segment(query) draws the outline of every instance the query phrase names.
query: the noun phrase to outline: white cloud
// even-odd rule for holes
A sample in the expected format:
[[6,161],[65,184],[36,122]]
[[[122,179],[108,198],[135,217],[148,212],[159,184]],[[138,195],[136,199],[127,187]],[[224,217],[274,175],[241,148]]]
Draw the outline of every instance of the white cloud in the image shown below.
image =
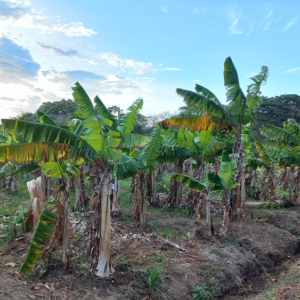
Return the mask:
[[284,72],[285,73],[294,73],[299,71],[300,69],[300,67],[296,68],[290,69]]
[[237,12],[234,6],[231,11],[227,16],[227,22],[228,20],[230,24],[229,29],[229,33],[232,34],[240,34],[244,33],[242,31],[237,29],[236,27],[240,19],[243,15],[243,13],[241,11]]
[[193,81],[195,82],[201,82],[201,80],[197,79],[195,80]]
[[[37,11],[29,7],[24,7],[24,4],[28,6],[31,2],[9,1],[13,4],[12,6],[7,2],[1,1],[1,6],[5,6],[6,10],[4,11],[9,11],[9,13],[1,14],[1,10],[0,13],[1,16],[0,21],[0,28],[4,29],[4,26],[9,26],[12,28],[24,28],[37,30],[44,34],[62,33],[68,36],[89,36],[93,35],[97,33],[91,29],[87,28],[80,22],[75,22],[67,24],[61,24],[59,17],[51,17],[45,16],[43,12]],[[15,6],[14,4],[18,4],[20,6]],[[6,32],[3,29],[2,32]]]
[[[6,83],[2,82],[2,76],[6,75],[0,73],[0,87],[1,91],[0,102],[0,119],[5,118],[12,117],[22,112],[35,112],[40,104],[46,101],[57,101],[63,99],[72,99],[72,92],[71,88],[78,79],[76,75],[72,76],[65,72],[60,72],[53,70],[40,70],[35,78],[27,78],[22,82],[14,82]],[[108,105],[115,104],[126,108],[136,99],[140,97],[146,97],[153,92],[148,86],[153,82],[154,78],[145,77],[136,79],[122,77],[116,74],[112,74],[105,76],[99,76],[99,78],[82,79],[79,81],[92,99],[97,95]]]
[[163,6],[160,6],[160,10],[166,13],[168,13],[168,11],[167,7]]
[[152,63],[153,62],[143,62],[137,61],[130,59],[125,58],[121,58],[117,55],[113,53],[107,52],[103,52],[105,53],[100,53],[95,56],[100,60],[105,61],[110,65],[112,66],[121,68],[122,70],[123,71],[127,69],[134,71],[137,74],[143,74],[151,72],[164,71],[182,71],[182,69],[169,67],[162,67],[163,64],[159,64],[159,66],[158,67],[154,67]]
[[102,53],[95,55],[98,59],[107,61],[108,64],[113,66],[115,67],[119,67],[133,70],[138,74],[143,74],[149,72],[154,71],[153,67],[151,62],[140,62],[130,59],[124,59],[113,53],[107,52],[103,53]]
[[182,71],[182,69],[176,68],[165,67],[164,69],[163,67],[163,70],[176,71]]
[[191,13],[194,14],[199,14],[200,13],[199,9],[196,8],[192,10]]
[[95,60],[91,60],[90,59],[89,64],[93,65],[97,65],[97,62]]
[[20,0],[22,1],[14,0],[8,0],[10,3],[20,5],[26,6],[30,6],[31,4],[29,0]]
[[292,26],[298,21],[299,17],[295,18],[288,23],[283,29],[283,31],[286,31],[287,30]]

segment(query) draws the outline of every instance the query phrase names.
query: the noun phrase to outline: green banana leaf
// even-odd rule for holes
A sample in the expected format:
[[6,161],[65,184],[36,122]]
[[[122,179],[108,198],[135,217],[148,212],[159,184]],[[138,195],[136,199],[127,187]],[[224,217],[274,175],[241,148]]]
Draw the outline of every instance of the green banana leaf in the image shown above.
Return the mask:
[[197,191],[201,191],[206,190],[208,189],[207,185],[204,184],[200,182],[194,178],[186,175],[176,173],[172,176],[175,181],[179,181],[182,182],[183,185],[188,187],[189,188]]
[[24,273],[32,270],[33,267],[38,259],[39,255],[43,252],[43,246],[45,246],[50,239],[53,232],[53,228],[51,222],[56,221],[57,215],[51,211],[45,206],[40,216],[34,231],[30,245],[26,256],[22,266],[21,265],[20,273]]
[[19,169],[11,174],[12,177],[24,175],[35,171],[39,169],[41,167],[35,162],[31,162],[27,163],[27,164],[23,166]]

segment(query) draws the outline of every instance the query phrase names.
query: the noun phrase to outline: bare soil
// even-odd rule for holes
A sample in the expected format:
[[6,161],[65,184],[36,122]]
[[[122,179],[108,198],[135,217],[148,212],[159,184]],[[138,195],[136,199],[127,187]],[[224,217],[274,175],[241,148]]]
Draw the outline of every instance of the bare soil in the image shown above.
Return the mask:
[[[249,207],[247,217],[239,222],[231,222],[228,237],[223,237],[218,234],[221,225],[220,220],[221,212],[216,204],[214,204],[214,236],[210,240],[193,237],[190,231],[195,227],[194,219],[182,217],[172,217],[157,210],[151,211],[149,225],[143,232],[133,227],[132,222],[123,218],[113,219],[112,242],[112,259],[116,271],[110,279],[100,279],[93,275],[85,258],[86,238],[79,230],[72,238],[73,251],[72,256],[73,267],[66,272],[61,264],[59,251],[47,262],[40,261],[34,271],[24,275],[18,273],[30,242],[30,234],[12,239],[6,252],[0,254],[0,299],[117,299],[161,299],[188,300],[192,299],[192,287],[206,284],[211,294],[211,299],[299,299],[300,273],[299,259],[300,245],[299,241],[300,231],[299,207],[272,211]],[[161,284],[151,294],[147,286],[147,269],[163,266]],[[78,224],[84,224],[84,220],[77,218]],[[167,240],[177,244],[179,248],[172,246]],[[124,210],[122,216],[127,217],[128,210]],[[6,264],[11,262],[16,263],[15,267]],[[267,289],[271,282],[273,288]]]

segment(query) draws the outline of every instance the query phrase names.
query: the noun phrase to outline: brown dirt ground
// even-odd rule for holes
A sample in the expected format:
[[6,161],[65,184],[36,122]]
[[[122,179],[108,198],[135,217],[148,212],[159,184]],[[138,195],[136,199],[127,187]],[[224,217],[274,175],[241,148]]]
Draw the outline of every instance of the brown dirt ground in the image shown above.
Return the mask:
[[[23,290],[23,297],[33,295],[38,299],[108,299],[112,300],[135,299],[144,300],[157,299],[188,300],[192,299],[192,287],[205,283],[213,295],[212,299],[249,299],[254,296],[263,297],[266,285],[274,279],[278,282],[278,287],[274,286],[274,293],[288,298],[252,298],[256,299],[296,299],[299,292],[299,267],[296,262],[299,258],[300,245],[298,237],[300,232],[299,206],[285,210],[277,211],[270,211],[253,208],[249,208],[247,215],[253,210],[253,218],[248,217],[242,221],[230,223],[229,235],[225,238],[218,235],[221,222],[214,221],[215,235],[211,240],[201,240],[197,238],[189,238],[184,234],[194,226],[195,219],[180,217],[171,217],[158,211],[151,212],[151,221],[163,228],[168,228],[179,234],[168,238],[182,247],[185,251],[166,245],[164,236],[151,225],[142,233],[137,229],[133,227],[132,223],[121,218],[113,219],[112,246],[112,260],[116,271],[110,279],[99,279],[92,274],[85,259],[84,250],[86,243],[85,236],[73,236],[73,268],[66,272],[59,261],[59,252],[46,264],[40,260],[35,271],[21,276],[18,271],[25,256],[30,239],[28,234],[11,240],[8,251],[0,254],[0,294],[0,299],[18,299],[1,297],[5,290],[18,292]],[[163,262],[164,267],[161,285],[156,292],[151,294],[145,284],[148,278],[145,274],[145,269],[150,267],[155,268],[159,267]],[[219,220],[218,208],[216,204],[214,219]],[[126,227],[121,234],[117,223]],[[10,261],[16,263],[16,267],[6,266]],[[136,236],[128,235],[128,231],[134,234],[141,234]],[[39,278],[42,272],[43,268],[47,271]],[[284,281],[292,276],[293,281]],[[8,275],[3,277],[4,272]]]

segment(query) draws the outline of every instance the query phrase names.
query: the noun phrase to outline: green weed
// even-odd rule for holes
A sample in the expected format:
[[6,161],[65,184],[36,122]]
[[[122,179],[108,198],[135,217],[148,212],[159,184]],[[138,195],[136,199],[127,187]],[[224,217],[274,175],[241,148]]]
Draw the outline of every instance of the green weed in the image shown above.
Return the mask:
[[206,285],[204,284],[199,285],[201,286],[197,286],[193,287],[193,292],[192,294],[193,300],[209,300],[211,296],[209,290],[208,292]]
[[269,202],[265,204],[262,208],[262,209],[273,210],[278,210],[283,208],[284,206],[284,204],[283,203],[277,204],[279,203]]
[[162,275],[161,274],[164,269],[163,265],[158,266],[160,267],[154,268],[152,267],[145,271],[145,275],[147,275],[148,279],[146,283],[146,285],[151,293],[153,293],[155,288],[156,289],[157,289],[163,285],[158,282],[162,279]]

